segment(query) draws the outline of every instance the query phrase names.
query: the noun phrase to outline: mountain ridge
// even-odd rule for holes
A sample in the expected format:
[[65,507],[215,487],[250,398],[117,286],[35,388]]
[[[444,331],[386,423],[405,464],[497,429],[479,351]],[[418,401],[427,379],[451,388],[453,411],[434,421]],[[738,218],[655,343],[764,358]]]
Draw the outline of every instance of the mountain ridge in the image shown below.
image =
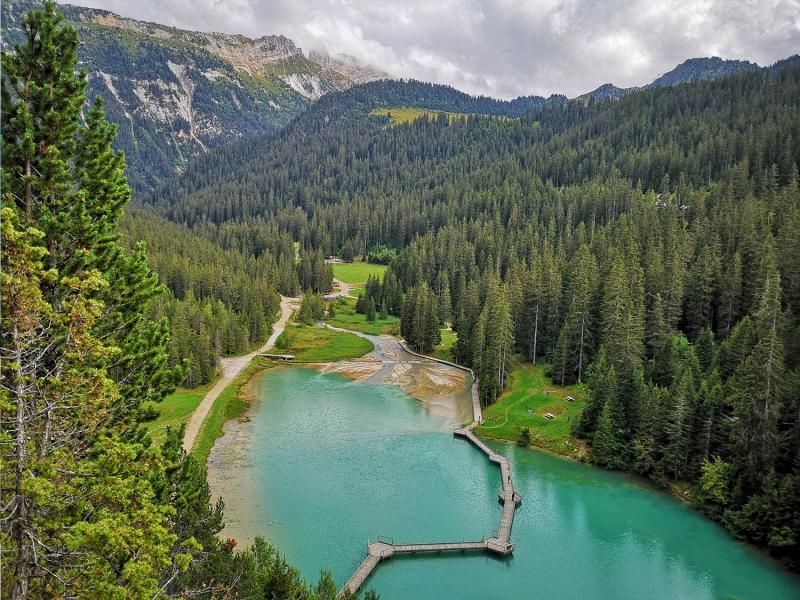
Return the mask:
[[[124,17],[110,11],[60,4],[59,8],[68,23],[77,29],[82,41],[79,50],[79,62],[88,70],[88,98],[103,97],[108,118],[118,126],[117,148],[125,152],[130,181],[136,194],[152,189],[183,170],[190,160],[216,146],[252,135],[264,134],[281,128],[325,93],[344,90],[355,84],[384,78],[385,74],[376,69],[361,68],[352,58],[342,60],[316,52],[317,61],[307,56],[285,35],[267,35],[254,39],[239,35],[190,31]],[[38,0],[9,0],[2,3],[3,47],[7,49],[22,37],[21,22],[26,11],[42,7]]]
[[[327,93],[344,91],[355,85],[387,79],[387,74],[376,68],[365,66],[352,56],[332,56],[318,49],[307,54],[285,35],[266,35],[253,39],[243,35],[193,31],[125,17],[106,10],[61,4],[66,21],[77,28],[82,40],[78,59],[89,73],[88,97],[103,96],[108,119],[118,125],[117,148],[125,151],[129,178],[136,195],[147,193],[184,171],[190,161],[215,147],[246,137],[263,135],[281,129]],[[746,61],[729,61],[715,57],[689,59],[643,87],[656,87],[703,79],[713,79],[763,67]],[[2,3],[3,47],[7,49],[21,35],[20,24],[23,13],[42,4],[37,0],[8,0]],[[561,104],[569,101],[566,96],[555,94],[546,99],[535,96],[520,96],[497,114],[491,106],[489,114],[519,116],[521,107],[531,107],[540,103]],[[574,99],[585,102],[621,98],[641,88],[620,88],[608,83]],[[409,106],[438,109],[442,106],[427,106],[423,95],[405,98]],[[800,60],[795,55],[766,68],[776,71]]]
[[616,100],[635,91],[657,87],[672,86],[695,81],[711,81],[740,74],[744,72],[760,70],[775,74],[785,67],[800,63],[800,55],[794,55],[777,61],[771,65],[762,67],[756,63],[748,61],[731,59],[723,59],[717,56],[689,58],[669,71],[660,75],[647,85],[624,88],[618,87],[611,83],[606,83],[591,91],[576,97],[576,100],[587,101],[591,98],[597,101],[612,99]]

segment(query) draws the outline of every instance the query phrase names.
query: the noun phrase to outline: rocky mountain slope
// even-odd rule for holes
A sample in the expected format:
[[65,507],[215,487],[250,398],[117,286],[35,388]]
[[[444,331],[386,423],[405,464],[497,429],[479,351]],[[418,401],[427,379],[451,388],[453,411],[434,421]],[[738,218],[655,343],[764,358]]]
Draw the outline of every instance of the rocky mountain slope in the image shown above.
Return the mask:
[[[281,127],[325,93],[347,89],[354,84],[384,78],[384,74],[374,69],[363,68],[353,59],[338,60],[319,52],[308,57],[285,36],[265,36],[254,40],[243,36],[188,31],[127,18],[102,10],[62,5],[66,19],[78,29],[81,39],[79,58],[89,75],[89,96],[103,96],[109,119],[119,125],[118,147],[125,151],[131,183],[137,192],[150,189],[182,170],[192,157],[222,143],[246,136],[266,133]],[[6,48],[21,37],[20,21],[25,12],[40,5],[36,0],[6,0],[2,3],[3,43]]]

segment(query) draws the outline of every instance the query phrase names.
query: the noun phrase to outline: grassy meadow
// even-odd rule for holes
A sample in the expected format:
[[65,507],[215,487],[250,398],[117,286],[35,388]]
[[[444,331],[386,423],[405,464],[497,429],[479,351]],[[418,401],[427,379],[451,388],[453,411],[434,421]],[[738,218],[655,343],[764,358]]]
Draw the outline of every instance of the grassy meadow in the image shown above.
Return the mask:
[[159,412],[159,416],[155,419],[144,424],[144,428],[147,429],[154,443],[159,444],[164,440],[168,426],[175,430],[188,421],[195,409],[207,392],[215,384],[212,382],[203,386],[191,389],[185,388],[179,388],[173,393],[166,397],[162,402],[153,404]]
[[442,360],[452,361],[453,358],[451,354],[451,350],[457,339],[457,333],[451,329],[446,327],[442,327],[440,332],[441,340],[439,344],[434,348],[433,355],[435,357]]
[[332,265],[334,278],[344,282],[355,287],[363,286],[370,275],[381,277],[388,268],[387,265],[374,264],[360,261],[349,263],[338,263]]
[[463,113],[456,113],[433,110],[411,107],[394,107],[390,108],[380,107],[372,110],[369,114],[377,116],[389,116],[391,125],[397,125],[412,122],[420,118],[426,117],[430,119],[434,119],[441,115],[447,115],[448,123],[458,119],[465,119],[470,115]]
[[[517,441],[523,428],[527,427],[531,430],[532,445],[559,454],[581,459],[585,452],[584,443],[570,436],[573,423],[579,419],[585,405],[585,393],[581,386],[560,387],[556,385],[546,376],[543,367],[523,363],[512,371],[512,380],[508,390],[493,404],[483,410],[484,424],[476,429],[476,433],[485,437]],[[556,416],[552,421],[544,417],[546,412]],[[575,399],[572,403],[565,400],[566,395]]]
[[367,321],[366,315],[355,312],[356,299],[348,299],[343,302],[341,301],[335,304],[336,314],[332,317],[328,317],[327,322],[334,326],[357,331],[371,335],[377,335],[386,334],[399,335],[399,318],[391,315],[387,315],[386,319],[381,319],[377,316],[374,322]]
[[285,329],[291,343],[284,352],[295,355],[294,362],[330,362],[362,356],[371,351],[374,347],[370,341],[353,334],[335,331],[323,328],[300,326],[292,326]]

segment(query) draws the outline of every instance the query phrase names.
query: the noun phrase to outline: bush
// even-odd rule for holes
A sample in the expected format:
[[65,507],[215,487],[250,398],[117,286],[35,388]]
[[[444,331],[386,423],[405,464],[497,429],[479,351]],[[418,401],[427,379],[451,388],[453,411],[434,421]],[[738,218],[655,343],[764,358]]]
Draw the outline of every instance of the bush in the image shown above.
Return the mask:
[[531,443],[532,439],[530,430],[527,426],[521,430],[520,436],[517,444],[521,447],[528,447]]
[[157,419],[160,415],[160,411],[157,404],[154,402],[145,402],[139,407],[138,412],[138,420],[141,422],[146,422],[151,421]]
[[289,349],[294,341],[294,333],[287,328],[277,338],[275,343],[275,347],[280,350],[285,351]]

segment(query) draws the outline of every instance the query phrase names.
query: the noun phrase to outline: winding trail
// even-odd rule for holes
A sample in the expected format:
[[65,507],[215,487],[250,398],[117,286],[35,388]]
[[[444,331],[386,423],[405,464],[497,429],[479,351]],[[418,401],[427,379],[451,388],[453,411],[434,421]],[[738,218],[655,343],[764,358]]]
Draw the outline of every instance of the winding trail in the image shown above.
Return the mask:
[[294,310],[298,308],[299,298],[281,296],[280,308],[281,312],[280,317],[273,327],[273,332],[263,347],[245,355],[222,358],[221,360],[223,375],[208,392],[193,412],[185,428],[183,440],[183,447],[186,452],[191,452],[200,430],[216,400],[222,392],[232,381],[251,361],[257,354],[265,352],[273,347],[277,339],[284,329]]

